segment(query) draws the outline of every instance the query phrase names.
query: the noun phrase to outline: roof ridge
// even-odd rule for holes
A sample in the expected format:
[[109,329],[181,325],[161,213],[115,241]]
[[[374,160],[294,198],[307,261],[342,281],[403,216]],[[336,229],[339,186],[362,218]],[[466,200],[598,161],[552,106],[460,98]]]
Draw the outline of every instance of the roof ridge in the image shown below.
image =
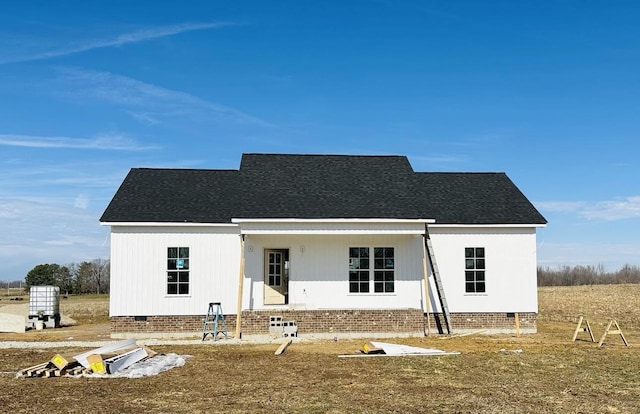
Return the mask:
[[417,171],[414,173],[419,174],[449,174],[453,175],[455,174],[459,175],[468,174],[472,174],[499,175],[506,175],[506,172],[500,171],[444,171]]
[[305,154],[293,153],[243,153],[242,156],[258,155],[265,156],[281,156],[304,157],[392,157],[407,158],[407,155],[393,154],[349,154],[327,153],[309,153]]
[[234,172],[238,172],[238,169],[225,169],[203,168],[183,168],[161,167],[132,167],[131,170],[139,170],[162,171],[201,171],[203,172],[216,171],[225,172],[223,171]]

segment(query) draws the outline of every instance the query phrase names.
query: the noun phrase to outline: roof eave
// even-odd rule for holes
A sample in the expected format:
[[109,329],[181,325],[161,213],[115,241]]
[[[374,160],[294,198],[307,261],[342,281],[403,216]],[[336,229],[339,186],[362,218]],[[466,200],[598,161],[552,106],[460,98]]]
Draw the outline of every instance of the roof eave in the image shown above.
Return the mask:
[[338,218],[316,219],[284,218],[232,218],[230,222],[239,224],[244,223],[277,223],[281,222],[284,223],[423,223],[430,224],[435,223],[435,219],[427,219],[423,218],[419,219],[400,219],[378,218]]
[[456,224],[440,223],[430,225],[430,227],[456,227],[460,228],[467,227],[472,227],[495,228],[511,228],[515,227],[526,228],[543,228],[548,225],[545,223],[521,223],[499,224],[476,224],[472,223],[460,224]]
[[103,226],[122,227],[192,227],[238,227],[238,225],[233,223],[211,223],[189,222],[114,222],[104,221],[99,224]]

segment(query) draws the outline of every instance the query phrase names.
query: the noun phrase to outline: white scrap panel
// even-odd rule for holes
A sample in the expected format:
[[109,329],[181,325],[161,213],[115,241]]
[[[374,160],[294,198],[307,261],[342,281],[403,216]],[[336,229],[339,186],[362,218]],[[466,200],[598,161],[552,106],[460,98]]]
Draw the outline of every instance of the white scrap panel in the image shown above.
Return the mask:
[[24,315],[18,315],[0,312],[0,332],[24,333],[26,329],[26,319]]
[[135,363],[140,361],[148,356],[147,351],[143,348],[138,348],[128,352],[103,360],[108,374],[113,374],[127,368]]
[[136,343],[135,338],[130,338],[128,339],[108,344],[98,348],[91,350],[85,352],[74,356],[73,358],[85,368],[89,368],[90,366],[89,362],[87,361],[87,357],[93,354],[100,354],[113,352],[124,349],[134,347]]

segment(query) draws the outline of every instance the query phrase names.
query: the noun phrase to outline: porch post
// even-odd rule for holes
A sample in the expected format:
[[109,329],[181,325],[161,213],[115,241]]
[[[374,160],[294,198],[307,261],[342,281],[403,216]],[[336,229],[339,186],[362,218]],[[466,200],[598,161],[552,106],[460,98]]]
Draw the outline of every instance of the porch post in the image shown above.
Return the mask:
[[236,325],[235,332],[235,339],[241,339],[241,319],[242,307],[243,293],[244,271],[245,266],[244,241],[245,237],[242,233],[240,236],[240,243],[241,255],[238,286],[237,307]]
[[[427,308],[426,306],[427,312],[427,336],[431,335],[430,334],[430,314],[431,310],[430,303],[430,295],[428,275],[427,269],[426,254],[426,246],[425,248],[426,243],[422,243],[422,251],[423,255],[422,256],[423,274],[425,290],[425,297]],[[423,235],[423,238],[427,236]]]

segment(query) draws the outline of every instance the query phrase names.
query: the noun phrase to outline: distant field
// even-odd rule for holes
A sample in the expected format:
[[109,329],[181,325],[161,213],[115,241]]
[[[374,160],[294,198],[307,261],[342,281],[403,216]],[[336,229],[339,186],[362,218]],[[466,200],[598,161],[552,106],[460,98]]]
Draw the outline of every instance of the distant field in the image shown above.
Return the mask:
[[5,286],[4,288],[0,288],[0,301],[3,301],[8,300],[13,297],[26,296],[27,294],[24,289],[25,288],[11,288],[7,289]]
[[619,285],[600,285],[557,287],[539,287],[539,305],[540,319],[544,328],[546,322],[577,322],[581,315],[598,324],[607,324],[611,318],[615,318],[619,323],[629,329],[640,330],[640,284],[623,284]]
[[109,295],[84,295],[70,296],[65,299],[61,299],[60,304],[60,312],[76,321],[79,325],[84,324],[88,324],[105,323],[109,321]]
[[[76,325],[86,325],[103,323],[107,323],[109,320],[108,314],[109,310],[109,296],[104,294],[102,295],[73,295],[66,297],[61,296],[60,301],[60,312],[63,316],[63,324],[67,318],[71,318]],[[0,309],[7,306],[22,309],[21,313],[27,315],[29,307],[29,295],[20,296],[14,293],[8,296],[4,296],[0,295]],[[15,311],[10,313],[21,314]],[[17,298],[21,300],[13,300]]]
[[[366,340],[349,341],[345,340],[293,344],[279,357],[272,355],[278,344],[260,345],[217,346],[209,342],[201,345],[152,347],[157,351],[191,355],[185,366],[155,376],[138,379],[15,379],[12,374],[19,369],[42,362],[57,352],[72,353],[81,351],[65,349],[0,349],[0,405],[7,412],[84,412],[98,410],[105,413],[136,412],[197,412],[254,413],[294,412],[311,413],[580,413],[640,413],[640,310],[636,305],[640,296],[640,285],[577,287],[546,287],[539,290],[540,305],[539,334],[517,337],[513,335],[484,336],[480,335],[443,339],[437,337],[398,339],[394,342],[461,352],[458,356],[361,358],[341,359],[336,355],[354,353]],[[580,314],[590,319],[597,338],[610,318],[617,318],[632,347],[624,347],[618,337],[611,337],[602,348],[584,340],[587,334],[582,334],[579,341],[570,342]],[[99,319],[97,308],[105,309],[106,298],[93,298],[95,302],[69,299],[75,313],[87,309],[94,313],[87,320]]]

